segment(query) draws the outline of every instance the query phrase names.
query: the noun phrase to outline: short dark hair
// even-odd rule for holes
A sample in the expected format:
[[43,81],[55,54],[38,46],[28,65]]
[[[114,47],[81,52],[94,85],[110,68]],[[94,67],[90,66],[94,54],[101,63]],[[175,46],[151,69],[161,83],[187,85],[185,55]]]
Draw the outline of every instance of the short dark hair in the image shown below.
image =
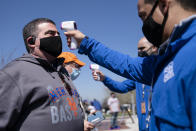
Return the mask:
[[113,92],[111,92],[110,95],[115,95],[115,93]]
[[53,21],[47,18],[38,18],[36,19],[35,19],[31,21],[27,24],[24,26],[23,31],[23,37],[27,51],[29,52],[30,51],[28,46],[27,39],[27,38],[31,36],[36,37],[37,37],[38,33],[38,31],[37,26],[42,23],[50,23],[54,25],[56,25]]
[[196,11],[196,1],[194,0],[175,0],[179,3],[180,3],[181,6],[186,10],[192,11]]
[[[176,0],[185,10],[194,11],[196,11],[196,1],[194,0]],[[158,0],[145,0],[143,1],[147,4],[153,4]]]
[[[176,0],[185,10],[194,11],[196,11],[196,1],[194,0]],[[144,2],[150,4],[154,4],[157,0],[144,0]]]

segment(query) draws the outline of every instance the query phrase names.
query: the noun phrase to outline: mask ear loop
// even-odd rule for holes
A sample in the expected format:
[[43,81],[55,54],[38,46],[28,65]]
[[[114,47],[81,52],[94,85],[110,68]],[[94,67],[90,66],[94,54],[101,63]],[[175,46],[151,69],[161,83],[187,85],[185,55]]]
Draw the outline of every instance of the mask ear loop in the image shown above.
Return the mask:
[[166,23],[168,16],[168,9],[167,12],[164,17],[164,19],[162,23],[163,28],[164,27]]
[[153,15],[154,12],[159,2],[159,0],[157,0],[154,5],[150,13],[147,18],[148,18]]
[[[168,9],[164,17],[162,24],[162,28],[163,28],[161,33],[162,33],[163,36],[164,28],[165,27],[168,17],[168,10],[170,9]],[[162,39],[163,39],[163,38],[162,37]],[[161,39],[161,41],[162,41],[162,40]]]

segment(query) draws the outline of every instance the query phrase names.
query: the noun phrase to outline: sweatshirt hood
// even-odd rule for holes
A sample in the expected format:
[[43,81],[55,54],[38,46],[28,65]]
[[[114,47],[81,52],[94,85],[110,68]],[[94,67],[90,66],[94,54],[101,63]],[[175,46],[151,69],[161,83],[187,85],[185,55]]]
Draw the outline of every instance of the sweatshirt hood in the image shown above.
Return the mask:
[[24,61],[35,64],[43,66],[44,68],[50,71],[50,70],[53,71],[51,70],[55,71],[53,70],[59,70],[58,68],[63,64],[64,58],[58,58],[51,62],[49,62],[46,60],[41,58],[37,58],[33,56],[30,54],[25,54],[21,57],[16,59],[16,61]]

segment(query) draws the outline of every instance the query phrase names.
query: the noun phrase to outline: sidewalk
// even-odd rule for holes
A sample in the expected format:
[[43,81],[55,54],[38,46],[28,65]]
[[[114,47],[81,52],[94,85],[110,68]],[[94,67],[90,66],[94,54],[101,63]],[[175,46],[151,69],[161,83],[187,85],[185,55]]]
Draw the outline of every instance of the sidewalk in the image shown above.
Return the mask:
[[[127,115],[126,117],[122,118],[123,117],[118,117],[118,123],[120,127],[120,129],[113,129],[113,131],[136,131],[140,130],[138,128],[138,121],[137,116],[133,116],[134,122],[133,124],[131,120]],[[100,131],[110,131],[110,118],[106,118],[101,124],[101,126],[100,124],[98,128],[99,130]]]

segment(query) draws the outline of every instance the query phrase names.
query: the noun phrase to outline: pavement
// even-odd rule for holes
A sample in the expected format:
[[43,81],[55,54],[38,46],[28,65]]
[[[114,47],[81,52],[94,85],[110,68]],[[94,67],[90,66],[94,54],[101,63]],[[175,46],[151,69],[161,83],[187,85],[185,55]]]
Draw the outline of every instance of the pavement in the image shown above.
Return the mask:
[[[134,115],[133,118],[134,122],[131,120],[129,116],[118,117],[118,124],[120,128],[121,129],[113,129],[113,131],[139,131],[138,126],[138,119],[136,115]],[[98,131],[111,131],[110,128],[110,119],[109,117],[107,118],[103,121],[102,122],[97,128],[98,128]]]

